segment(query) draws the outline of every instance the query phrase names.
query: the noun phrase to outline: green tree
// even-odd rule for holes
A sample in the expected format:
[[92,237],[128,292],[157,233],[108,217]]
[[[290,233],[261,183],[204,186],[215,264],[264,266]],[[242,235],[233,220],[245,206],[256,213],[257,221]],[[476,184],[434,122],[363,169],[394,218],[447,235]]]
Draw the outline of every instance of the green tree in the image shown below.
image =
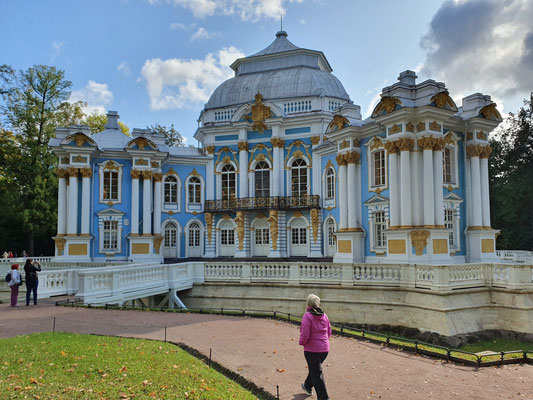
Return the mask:
[[[95,112],[91,114],[87,115],[83,118],[82,123],[83,124],[89,125],[92,134],[100,132],[104,130],[108,120],[106,114],[99,114]],[[121,121],[118,121],[122,133],[129,136],[129,127]]]
[[507,121],[510,126],[502,131],[500,138],[491,140],[492,153],[489,159],[490,166],[489,173],[492,225],[502,230],[497,240],[499,249],[533,250],[533,215],[531,208],[533,201],[533,92],[524,102],[524,106],[520,108],[516,115],[511,113]]
[[167,146],[183,146],[185,145],[183,136],[175,128],[173,124],[169,127],[156,123],[150,126],[147,126],[147,128],[157,133],[165,135],[166,141]]
[[11,231],[18,232],[24,235],[27,250],[32,254],[39,253],[51,254],[53,247],[50,238],[55,232],[57,205],[57,180],[54,173],[57,160],[48,147],[49,140],[54,136],[57,120],[57,114],[61,104],[67,100],[70,94],[71,82],[65,79],[64,71],[46,65],[36,65],[24,71],[19,71],[3,93],[3,102],[1,107],[5,126],[13,132],[13,138],[2,140],[2,147],[12,152],[10,158],[4,160],[4,171],[9,170],[4,184],[9,186],[3,188],[0,204],[8,207],[12,215],[6,219],[6,223],[10,223]]

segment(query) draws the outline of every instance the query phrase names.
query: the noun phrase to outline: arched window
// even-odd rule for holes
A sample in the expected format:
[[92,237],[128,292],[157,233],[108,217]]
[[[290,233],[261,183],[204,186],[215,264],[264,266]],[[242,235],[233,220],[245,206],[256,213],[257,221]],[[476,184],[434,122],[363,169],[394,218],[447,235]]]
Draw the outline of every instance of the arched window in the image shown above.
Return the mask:
[[291,168],[291,180],[292,196],[302,196],[307,194],[307,165],[305,160],[301,159],[297,159],[292,162]]
[[335,225],[334,221],[330,218],[328,221],[327,227],[328,233],[328,245],[331,246],[336,246],[336,238],[334,234],[335,230]]
[[326,173],[326,199],[333,199],[335,196],[335,174],[333,168],[329,167]]
[[372,187],[383,186],[386,184],[385,175],[386,172],[385,167],[385,154],[384,150],[378,150],[372,153]]
[[234,199],[236,196],[236,183],[235,176],[236,178],[235,169],[231,164],[227,164],[222,167],[221,173],[221,178],[222,186],[221,184],[222,194],[222,199],[225,200]]
[[200,226],[198,222],[192,222],[189,226],[189,236],[188,234],[189,247],[200,247]]
[[255,197],[270,197],[270,176],[269,165],[265,161],[261,161],[256,164],[255,170]]
[[168,248],[172,248],[176,247],[177,241],[177,224],[174,222],[169,222],[165,225],[164,234],[164,247]]
[[178,204],[178,179],[174,176],[167,176],[164,181],[164,200],[165,204]]
[[191,177],[188,182],[188,195],[189,203],[193,204],[197,204],[201,203],[201,182],[199,178],[197,177]]

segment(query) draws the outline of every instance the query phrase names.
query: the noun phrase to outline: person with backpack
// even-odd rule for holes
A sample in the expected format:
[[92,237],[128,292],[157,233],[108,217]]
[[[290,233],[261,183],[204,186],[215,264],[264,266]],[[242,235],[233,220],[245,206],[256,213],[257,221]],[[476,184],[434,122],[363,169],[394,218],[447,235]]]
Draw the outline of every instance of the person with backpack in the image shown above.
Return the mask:
[[37,272],[41,272],[40,264],[37,262],[34,263],[32,258],[27,258],[24,268],[26,280],[26,286],[27,290],[26,295],[26,306],[29,306],[31,293],[33,290],[33,295],[34,305],[37,305],[37,295],[38,279]]
[[307,298],[307,311],[304,315],[301,322],[299,344],[304,346],[304,354],[308,367],[308,374],[305,382],[300,386],[310,397],[314,386],[318,400],[328,400],[329,398],[326,388],[322,368],[322,364],[328,355],[329,351],[329,340],[332,331],[328,317],[320,307],[320,298],[314,294],[310,294]]
[[11,290],[11,307],[18,307],[18,299],[19,287],[22,281],[21,278],[21,274],[19,271],[19,264],[12,264],[11,270],[6,277],[6,282],[9,276],[8,286],[9,286]]

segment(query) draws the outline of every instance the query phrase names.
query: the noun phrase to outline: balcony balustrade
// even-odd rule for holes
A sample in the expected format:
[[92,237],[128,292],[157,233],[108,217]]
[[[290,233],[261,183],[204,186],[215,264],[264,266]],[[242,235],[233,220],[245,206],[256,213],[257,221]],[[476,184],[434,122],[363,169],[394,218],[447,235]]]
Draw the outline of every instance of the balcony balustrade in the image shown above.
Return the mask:
[[292,210],[318,208],[320,203],[318,194],[311,196],[297,196],[275,197],[254,197],[214,200],[209,200],[205,202],[205,212],[222,212],[248,210]]

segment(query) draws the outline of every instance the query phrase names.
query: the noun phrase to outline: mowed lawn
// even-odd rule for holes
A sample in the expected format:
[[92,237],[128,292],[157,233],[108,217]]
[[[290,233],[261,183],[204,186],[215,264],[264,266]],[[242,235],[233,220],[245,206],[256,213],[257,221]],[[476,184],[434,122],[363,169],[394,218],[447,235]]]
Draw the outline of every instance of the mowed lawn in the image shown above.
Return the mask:
[[73,334],[69,333],[40,333],[0,340],[0,391],[2,399],[141,399],[256,399],[252,394],[176,346],[166,343],[145,340]]

